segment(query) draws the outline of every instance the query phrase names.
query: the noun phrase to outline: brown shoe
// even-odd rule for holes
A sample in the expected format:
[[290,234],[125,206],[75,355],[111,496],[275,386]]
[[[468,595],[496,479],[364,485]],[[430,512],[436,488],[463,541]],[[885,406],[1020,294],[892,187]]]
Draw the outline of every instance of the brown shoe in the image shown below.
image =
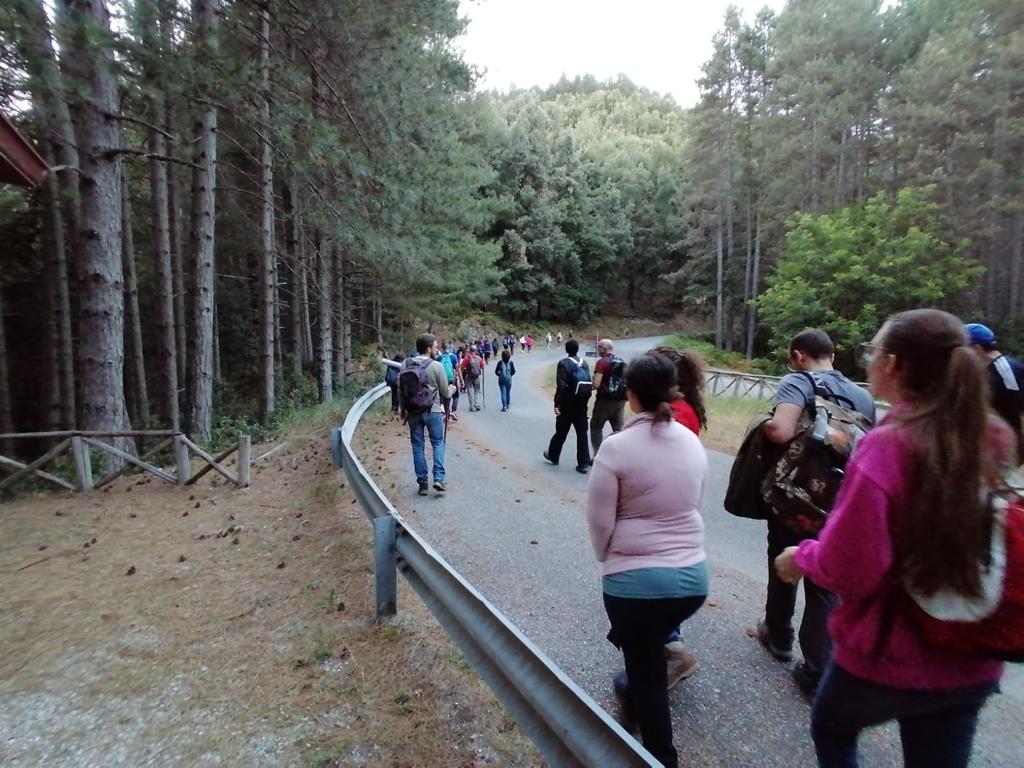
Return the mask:
[[665,644],[665,650],[667,673],[667,688],[671,689],[681,680],[689,678],[698,670],[699,664],[694,655],[683,647],[679,640]]

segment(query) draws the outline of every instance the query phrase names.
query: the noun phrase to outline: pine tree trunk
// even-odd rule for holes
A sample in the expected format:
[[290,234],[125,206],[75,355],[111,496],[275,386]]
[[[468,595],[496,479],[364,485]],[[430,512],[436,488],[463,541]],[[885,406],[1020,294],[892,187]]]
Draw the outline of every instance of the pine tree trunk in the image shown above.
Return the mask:
[[[186,260],[182,232],[183,217],[181,207],[179,173],[176,166],[172,165],[167,168],[167,186],[169,231],[171,236],[171,259],[174,307],[174,329],[179,388],[179,421],[181,412],[186,411],[186,400],[184,386],[187,381],[189,347],[187,337],[188,309],[188,286],[190,281],[186,273]],[[167,123],[169,132],[173,132],[173,120],[168,110]]]
[[319,268],[318,292],[319,356],[319,382],[321,402],[327,402],[333,399],[333,392],[332,314],[332,265],[331,244],[325,235],[321,234],[318,239],[318,251],[317,256]]
[[[351,272],[351,262],[346,259],[342,266],[345,275],[343,291],[344,310],[341,314],[342,331],[341,335],[343,367],[341,385],[347,384],[352,374],[352,349],[353,337],[352,330],[353,326],[352,311],[355,304],[354,293],[355,289]],[[366,326],[372,324],[373,320],[371,311],[367,308],[367,315]],[[365,291],[364,293],[364,306],[365,304]],[[363,283],[365,287],[365,277]]]
[[716,239],[716,319],[715,340],[716,348],[722,349],[724,340],[723,273],[724,262],[723,223],[721,216],[721,204],[719,204],[719,211],[717,220]]
[[[193,283],[191,316],[192,352],[189,368],[189,428],[193,438],[206,443],[211,438],[214,381],[214,343],[215,265],[214,261],[216,160],[217,156],[217,110],[203,98],[194,124],[195,150],[193,161],[197,167],[193,171],[190,246]],[[192,0],[193,35],[199,61],[208,60],[217,50],[216,15],[220,0]]]
[[[175,326],[175,299],[171,228],[171,208],[169,200],[170,177],[168,164],[155,157],[168,155],[167,138],[160,128],[168,130],[166,105],[165,84],[161,75],[159,57],[167,53],[167,39],[163,25],[144,3],[139,8],[141,18],[143,42],[149,54],[145,69],[145,78],[153,93],[149,100],[150,119],[155,127],[149,131],[148,142],[149,152],[155,156],[149,163],[151,236],[156,292],[156,315],[157,375],[161,428],[176,430],[180,429],[178,345]],[[161,7],[161,16],[166,18],[166,7]],[[166,6],[166,2],[161,0],[160,6]]]
[[755,221],[754,254],[751,281],[751,302],[748,307],[747,322],[747,340],[746,355],[747,359],[752,359],[757,326],[757,304],[753,302],[758,298],[761,246],[761,213],[759,208],[757,212]]
[[289,208],[290,225],[287,230],[286,251],[291,270],[289,281],[290,357],[290,369],[297,380],[302,374],[304,340],[302,320],[302,300],[301,277],[304,267],[301,257],[299,226],[298,185],[293,183],[286,189]]
[[139,429],[147,429],[149,409],[139,306],[130,197],[126,169],[122,168],[122,253],[124,277],[126,370],[126,378],[135,411],[129,410],[130,421]]
[[277,333],[275,291],[275,244],[273,190],[273,157],[269,134],[271,129],[270,98],[269,48],[270,23],[269,12],[265,6],[260,13],[261,23],[260,56],[262,95],[260,102],[260,125],[258,135],[260,159],[259,163],[260,209],[260,280],[259,303],[260,310],[259,385],[259,417],[265,424],[275,410],[275,352]]
[[1008,319],[1013,322],[1019,319],[1021,302],[1021,281],[1023,268],[1022,259],[1024,255],[1024,211],[1018,210],[1014,215],[1013,221],[1009,271],[1010,271],[1009,290],[1009,304]]
[[336,386],[343,386],[345,378],[344,318],[347,310],[345,296],[344,258],[341,247],[335,247],[333,253],[333,278],[332,282],[333,306],[332,330],[333,334],[333,358],[334,364],[333,379]]
[[[55,310],[59,313],[56,323],[60,335],[58,346],[60,421],[64,430],[77,427],[75,368],[74,361],[71,296],[68,270],[78,263],[81,210],[78,145],[63,82],[54,51],[49,20],[43,0],[27,0],[19,6],[25,16],[25,37],[19,39],[30,74],[38,81],[40,93],[34,99],[41,114],[43,127],[47,135],[44,152],[48,164],[60,166],[63,170],[48,176],[46,181],[50,215],[53,272],[52,277],[56,284]],[[52,142],[54,152],[49,151]]]
[[[64,217],[59,183],[55,174],[48,174],[46,181],[46,203],[49,214],[49,224],[47,238],[49,250],[50,278],[48,282],[51,304],[51,328],[50,333],[53,361],[53,381],[51,385],[51,411],[57,411],[49,417],[54,430],[70,430],[76,427],[74,360],[72,337],[70,293]],[[47,143],[45,157],[48,164],[52,164],[54,156]]]
[[[121,235],[121,164],[119,155],[120,127],[110,116],[120,111],[112,51],[91,42],[97,29],[109,33],[109,18],[103,2],[83,3],[64,0],[57,6],[63,14],[67,36],[62,42],[62,66],[77,85],[75,109],[80,158],[81,229],[76,239],[82,248],[78,259],[80,408],[82,429],[100,431],[122,431],[129,427],[124,394],[124,284]],[[131,441],[117,440],[118,447],[131,451]],[[120,462],[110,459],[107,466],[118,466]]]

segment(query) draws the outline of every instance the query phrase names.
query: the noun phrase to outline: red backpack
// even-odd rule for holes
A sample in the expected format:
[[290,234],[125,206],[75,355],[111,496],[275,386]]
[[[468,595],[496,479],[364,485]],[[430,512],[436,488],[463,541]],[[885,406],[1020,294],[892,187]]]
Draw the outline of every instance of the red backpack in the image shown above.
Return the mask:
[[1020,496],[1024,488],[1012,487],[992,497],[993,525],[990,558],[982,567],[982,596],[974,599],[943,591],[929,598],[911,593],[910,610],[927,641],[933,645],[973,656],[1024,663],[1024,497]]

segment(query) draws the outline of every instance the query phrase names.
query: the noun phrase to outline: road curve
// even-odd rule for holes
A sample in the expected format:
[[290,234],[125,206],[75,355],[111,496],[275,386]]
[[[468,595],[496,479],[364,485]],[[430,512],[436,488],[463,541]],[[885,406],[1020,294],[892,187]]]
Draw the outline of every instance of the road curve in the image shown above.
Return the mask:
[[[485,372],[487,410],[471,413],[462,409],[460,422],[448,431],[448,495],[417,497],[406,429],[381,417],[378,423],[390,455],[379,479],[394,503],[421,534],[530,638],[611,713],[617,710],[610,679],[621,667],[621,655],[605,640],[608,624],[601,600],[600,573],[589,543],[584,515],[587,477],[575,472],[571,461],[554,468],[541,458],[554,426],[550,396],[541,390],[562,353],[536,349],[531,353],[517,353],[511,410],[501,413],[492,365]],[[712,579],[709,603],[684,625],[684,641],[700,659],[700,671],[674,688],[670,698],[680,764],[695,766],[812,766],[816,764],[809,734],[809,709],[790,678],[789,667],[772,659],[747,632],[761,616],[767,573],[764,524],[732,517],[721,508],[732,457],[709,450],[710,477],[703,509]],[[1012,667],[1000,694],[984,709],[971,766],[1024,765],[1024,672]],[[901,766],[897,729],[891,725],[865,733],[860,743],[863,766]],[[655,345],[657,338],[617,341],[616,352],[626,359]],[[574,435],[570,435],[564,452],[572,457]]]

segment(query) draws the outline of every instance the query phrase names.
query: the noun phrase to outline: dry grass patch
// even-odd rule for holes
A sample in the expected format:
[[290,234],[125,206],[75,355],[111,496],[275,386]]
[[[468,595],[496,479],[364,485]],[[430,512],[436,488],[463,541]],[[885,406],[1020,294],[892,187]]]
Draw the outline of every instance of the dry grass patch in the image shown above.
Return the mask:
[[0,675],[0,764],[63,766],[97,765],[398,766],[539,765],[542,760],[403,582],[399,598],[403,610],[393,622],[374,624],[371,527],[338,473],[330,468],[326,432],[307,428],[254,473],[252,487],[241,491],[209,477],[194,488],[181,490],[135,477],[121,478],[106,492],[27,499],[4,505],[0,517]]
[[707,411],[709,429],[700,435],[705,447],[732,454],[737,452],[743,440],[748,424],[756,415],[771,410],[770,400],[712,395],[706,397],[705,403]]

